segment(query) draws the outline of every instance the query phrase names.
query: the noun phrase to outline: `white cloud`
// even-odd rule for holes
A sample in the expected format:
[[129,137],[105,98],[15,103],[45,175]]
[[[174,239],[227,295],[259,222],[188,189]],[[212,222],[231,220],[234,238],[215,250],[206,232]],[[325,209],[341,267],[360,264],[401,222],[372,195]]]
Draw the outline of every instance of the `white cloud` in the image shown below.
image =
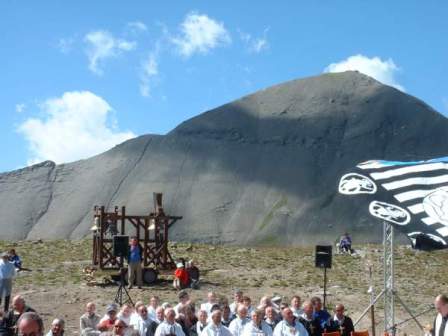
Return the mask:
[[369,76],[383,83],[394,87],[404,92],[405,90],[403,86],[398,83],[395,77],[396,73],[400,70],[396,65],[392,59],[382,60],[378,57],[369,58],[359,54],[347,58],[347,59],[340,62],[331,64],[324,69],[324,72],[342,72],[350,70],[356,70]]
[[129,22],[128,25],[129,29],[134,33],[147,31],[147,27],[143,22],[137,21],[133,21],[135,22]]
[[21,113],[24,112],[25,108],[26,108],[26,104],[22,103],[18,103],[20,104],[16,104],[15,109],[17,113]]
[[140,80],[141,78],[140,87],[140,92],[142,96],[147,97],[151,95],[150,89],[153,84],[151,81],[159,74],[158,68],[158,64],[157,59],[155,53],[151,53],[141,64],[141,69]]
[[89,69],[93,72],[100,75],[103,74],[99,64],[105,60],[105,59],[118,56],[120,53],[133,50],[136,48],[136,42],[129,41],[122,39],[115,38],[110,32],[106,31],[94,31],[87,34],[84,39],[87,44],[88,44],[86,52],[89,59]]
[[135,134],[129,131],[120,133],[114,126],[116,122],[110,119],[112,108],[104,99],[88,91],[65,92],[62,97],[49,99],[41,105],[42,112],[44,116],[42,119],[34,118],[29,118],[19,126],[18,132],[22,134],[28,142],[31,155],[28,165],[46,160],[51,160],[57,163],[69,162],[89,157],[101,153],[126,140],[135,137]]
[[222,23],[216,21],[210,18],[206,15],[201,15],[193,12],[187,15],[180,28],[181,32],[181,35],[173,38],[171,40],[177,47],[180,54],[186,57],[189,57],[196,53],[206,54],[210,50],[218,47],[227,45],[231,43],[231,39],[230,35]]
[[267,34],[269,30],[269,26],[268,28],[264,29],[263,36],[261,37],[253,37],[251,34],[240,31],[239,32],[241,40],[245,43],[249,52],[255,53],[259,53],[269,48],[269,43],[267,38]]

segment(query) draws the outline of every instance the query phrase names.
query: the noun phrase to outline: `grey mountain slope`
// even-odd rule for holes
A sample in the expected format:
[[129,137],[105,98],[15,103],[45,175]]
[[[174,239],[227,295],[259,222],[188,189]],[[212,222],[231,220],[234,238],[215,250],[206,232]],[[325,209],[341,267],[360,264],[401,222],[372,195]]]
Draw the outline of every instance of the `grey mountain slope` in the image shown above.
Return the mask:
[[77,238],[86,235],[92,223],[92,208],[94,204],[127,206],[127,213],[146,214],[151,208],[152,191],[162,191],[165,195],[164,203],[168,213],[185,216],[183,220],[173,227],[172,238],[180,240],[237,243],[266,243],[309,244],[333,239],[345,229],[353,232],[357,240],[374,242],[381,240],[381,224],[369,217],[364,206],[357,201],[343,199],[335,193],[339,177],[358,162],[371,159],[416,160],[446,155],[448,148],[446,140],[448,120],[421,101],[356,72],[345,72],[292,81],[263,90],[185,121],[165,136],[146,135],[128,141],[96,157],[64,165],[42,164],[21,170],[0,175],[0,209],[7,220],[0,223],[1,238],[15,239],[30,238]]

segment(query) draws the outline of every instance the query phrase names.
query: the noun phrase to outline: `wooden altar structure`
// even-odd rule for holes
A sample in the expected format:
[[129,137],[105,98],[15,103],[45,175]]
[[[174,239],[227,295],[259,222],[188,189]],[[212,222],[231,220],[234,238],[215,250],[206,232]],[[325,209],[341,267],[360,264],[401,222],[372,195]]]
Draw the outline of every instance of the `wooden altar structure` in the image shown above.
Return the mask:
[[169,229],[174,223],[183,218],[179,216],[170,216],[165,214],[162,205],[162,193],[154,193],[154,211],[146,215],[128,215],[124,206],[120,209],[116,205],[113,212],[107,212],[104,206],[94,206],[94,225],[91,229],[93,233],[93,243],[92,264],[97,266],[101,269],[118,269],[123,266],[123,257],[115,257],[113,251],[113,245],[114,237],[118,235],[126,235],[136,237],[142,249],[143,267],[150,267],[156,270],[169,270],[175,268],[175,264],[168,249],[168,237]]

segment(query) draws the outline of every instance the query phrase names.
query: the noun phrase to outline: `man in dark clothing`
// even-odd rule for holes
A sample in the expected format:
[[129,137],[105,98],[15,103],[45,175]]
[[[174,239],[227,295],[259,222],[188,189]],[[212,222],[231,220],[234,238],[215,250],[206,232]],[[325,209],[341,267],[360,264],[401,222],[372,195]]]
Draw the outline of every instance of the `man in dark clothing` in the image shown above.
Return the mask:
[[319,322],[316,318],[313,317],[313,309],[314,311],[313,304],[309,301],[305,301],[303,305],[303,314],[299,316],[299,322],[301,322],[305,327],[308,332],[309,336],[321,336],[322,332],[322,330],[321,326]]
[[17,322],[23,313],[30,312],[35,312],[35,310],[25,305],[25,301],[23,297],[19,295],[14,297],[12,302],[13,310],[8,311],[4,318],[5,327],[8,331],[8,335],[11,336],[18,335]]
[[351,332],[355,330],[351,318],[345,315],[344,314],[345,307],[341,304],[337,304],[335,307],[335,313],[333,317],[327,322],[325,329],[327,331],[340,331],[342,336],[350,336]]

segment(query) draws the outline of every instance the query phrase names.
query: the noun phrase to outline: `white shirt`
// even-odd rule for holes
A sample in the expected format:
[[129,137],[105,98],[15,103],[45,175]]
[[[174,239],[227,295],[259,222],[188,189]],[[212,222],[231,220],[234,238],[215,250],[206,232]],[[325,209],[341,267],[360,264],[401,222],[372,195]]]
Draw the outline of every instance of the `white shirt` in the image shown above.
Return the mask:
[[250,322],[250,320],[246,318],[244,319],[239,318],[241,317],[237,317],[233,320],[232,320],[228,328],[233,335],[234,336],[240,336],[243,330],[244,326]]
[[16,272],[14,264],[8,261],[4,262],[4,260],[2,259],[0,259],[0,279],[13,279],[16,274]]
[[294,321],[294,325],[289,325],[285,320],[281,320],[276,326],[273,332],[273,336],[308,336],[308,333],[303,325],[297,320]]
[[299,308],[300,309],[296,309],[291,307],[291,309],[293,313],[294,316],[298,318],[299,317],[303,314],[303,310]]
[[207,315],[210,316],[211,312],[212,305],[213,306],[217,304],[218,303],[212,303],[209,302],[201,304],[200,309],[203,310],[207,311]]
[[[199,321],[197,321],[196,325],[196,329],[197,335],[201,335],[202,331],[203,331],[207,325],[208,324],[203,324]],[[201,329],[202,327],[202,330]]]
[[137,330],[140,336],[146,336],[147,330],[149,326],[153,321],[148,315],[145,321],[141,316],[139,316],[136,326],[133,328]]
[[[443,317],[442,316],[439,312],[438,314],[435,321],[435,326],[434,335],[438,336],[439,334],[440,329]],[[444,336],[448,336],[448,323],[447,321],[444,332]]]
[[243,336],[272,336],[272,330],[271,328],[265,321],[261,321],[260,328],[259,327],[255,325],[253,321],[251,321],[245,325],[241,334]]
[[138,330],[137,329],[138,322],[141,317],[140,316],[137,312],[133,312],[130,317],[129,324],[130,327],[131,325],[134,329]]
[[151,319],[155,321],[157,319],[156,316],[156,309],[149,305],[147,307],[148,315]]
[[177,336],[185,336],[185,335],[181,327],[178,323],[174,322],[173,324],[170,324],[166,321],[162,321],[164,322],[160,323],[155,332],[155,336],[164,336],[172,334],[174,334]]
[[200,335],[201,336],[234,336],[230,331],[229,329],[222,325],[217,326],[213,323],[209,323],[203,330]]

